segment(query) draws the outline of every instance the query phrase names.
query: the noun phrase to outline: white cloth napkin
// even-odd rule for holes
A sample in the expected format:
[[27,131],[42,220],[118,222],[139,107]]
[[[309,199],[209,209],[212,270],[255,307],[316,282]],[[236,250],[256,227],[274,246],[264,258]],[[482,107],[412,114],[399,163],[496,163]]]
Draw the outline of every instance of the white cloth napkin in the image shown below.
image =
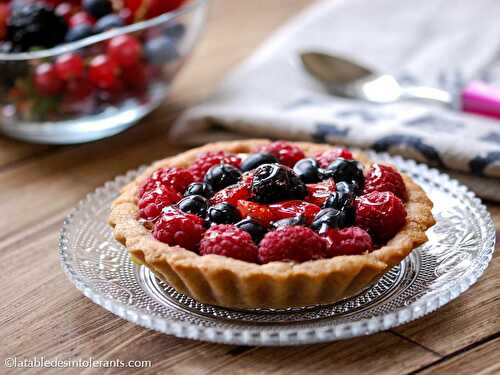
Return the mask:
[[500,85],[500,0],[426,0],[412,1],[390,0],[324,0],[316,3],[280,29],[246,62],[228,75],[211,98],[184,113],[171,132],[171,137],[179,142],[194,144],[218,140],[246,137],[265,137],[322,141],[391,152],[415,159],[447,170],[464,181],[483,197],[500,201],[500,121],[453,111],[420,103],[401,102],[387,105],[377,105],[329,96],[322,86],[302,69],[298,55],[302,50],[320,50],[355,59],[381,71],[392,73],[402,81],[432,85],[455,91],[471,79],[478,79]]

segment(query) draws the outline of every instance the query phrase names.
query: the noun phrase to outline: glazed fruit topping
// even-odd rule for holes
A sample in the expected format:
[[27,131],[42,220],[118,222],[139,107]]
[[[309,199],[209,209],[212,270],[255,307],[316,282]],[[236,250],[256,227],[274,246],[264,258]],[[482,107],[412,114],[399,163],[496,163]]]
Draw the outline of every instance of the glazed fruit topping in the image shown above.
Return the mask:
[[241,218],[240,213],[236,207],[228,203],[219,203],[212,206],[208,209],[208,214],[207,218],[211,223],[222,224],[230,224],[238,222]]
[[214,204],[226,202],[236,206],[240,200],[244,200],[250,198],[250,187],[245,184],[244,182],[229,186],[219,191],[210,199],[210,203]]
[[286,201],[269,205],[269,208],[272,214],[272,221],[277,221],[283,219],[296,217],[300,215],[307,224],[311,224],[316,214],[320,211],[320,207],[314,204],[307,202],[299,200],[289,200],[291,201]]
[[268,164],[279,163],[278,159],[270,153],[261,152],[259,153],[251,154],[243,161],[241,165],[241,169],[244,173],[252,170],[263,164]]
[[178,206],[180,210],[186,213],[194,214],[203,217],[207,214],[208,203],[207,199],[199,195],[192,195],[187,197],[186,197],[179,201]]
[[404,201],[407,199],[407,193],[405,184],[400,174],[392,167],[388,165],[377,164],[373,164],[369,170],[366,177],[363,193],[366,194],[376,191],[382,192],[383,191],[390,191]]
[[334,229],[329,229],[322,235],[325,237],[327,244],[327,251],[328,257],[331,257],[341,255],[355,255],[369,252],[373,250],[373,244],[370,235],[364,230],[358,227],[350,227],[338,230]]
[[206,231],[200,244],[200,255],[208,255],[212,254],[224,256],[252,263],[256,263],[258,259],[258,249],[250,234],[244,230],[233,225],[219,224],[212,227]]
[[262,203],[269,203],[289,199],[304,199],[307,194],[307,190],[306,186],[293,171],[292,169],[286,166],[278,164],[264,164],[255,169],[251,186],[252,200]]
[[216,152],[207,152],[200,155],[189,168],[189,170],[195,178],[195,181],[203,181],[204,177],[210,168],[216,165],[221,164],[228,164],[238,168],[241,166],[241,159],[237,155],[223,151]]
[[332,208],[324,208],[316,214],[312,221],[311,228],[321,233],[325,232],[328,228],[336,228],[334,229],[343,228],[348,226],[346,215],[344,211],[339,210]]
[[273,155],[282,164],[289,167],[293,167],[299,160],[305,158],[305,154],[297,145],[293,144],[283,141],[278,141],[262,146],[257,149],[257,151],[262,152],[269,153]]
[[322,176],[318,166],[315,160],[311,158],[306,158],[301,160],[296,163],[293,169],[294,171],[303,182],[307,184],[310,183],[314,183],[320,181]]
[[140,217],[148,221],[155,221],[161,214],[163,209],[179,201],[180,195],[176,192],[164,186],[160,185],[153,190],[149,190],[142,195],[138,202],[139,212]]
[[324,168],[325,169],[333,162],[338,158],[349,159],[353,159],[353,155],[349,150],[342,148],[334,148],[321,153],[315,154],[315,158],[320,168]]
[[393,237],[406,223],[406,210],[402,201],[391,192],[372,192],[355,199],[356,217],[356,225],[368,231],[375,241],[382,243]]
[[259,260],[262,264],[277,261],[288,261],[303,262],[311,260],[321,259],[326,257],[326,243],[322,237],[309,228],[301,226],[289,226],[267,233],[261,241],[258,251]]
[[258,203],[244,200],[240,200],[237,204],[237,207],[242,217],[249,217],[254,219],[260,222],[267,224],[271,223],[273,220],[273,215],[268,205]]
[[345,181],[350,183],[354,181],[359,186],[363,186],[364,182],[364,177],[363,170],[358,161],[341,158],[339,157],[333,162],[329,165],[327,169],[329,177],[333,178],[337,182]]
[[180,193],[184,192],[186,188],[194,179],[191,173],[187,169],[175,167],[168,167],[166,168],[161,168],[155,171],[141,186],[139,190],[139,198],[145,191],[153,189],[157,186],[160,185],[167,187],[175,191]]
[[[167,167],[156,170],[140,187],[138,194],[139,217],[154,224],[153,233],[155,238],[170,245],[178,245],[201,254],[217,254],[251,262],[264,263],[275,261],[290,261],[299,262],[336,256],[362,254],[372,251],[375,244],[382,245],[395,235],[406,223],[406,209],[400,197],[407,197],[404,181],[396,170],[388,166],[374,164],[368,172],[365,180],[362,167],[346,149],[337,149],[317,155],[316,159],[305,158],[298,146],[283,142],[275,142],[260,148],[258,153],[247,156],[242,163],[238,155],[221,151],[204,153],[188,168]],[[294,161],[294,169],[282,163],[284,159],[287,163],[301,155],[300,159]]]
[[205,232],[204,221],[201,217],[175,210],[164,211],[158,221],[154,224],[153,235],[156,239],[171,246],[179,246],[192,251],[197,251],[201,238]]
[[336,191],[336,185],[333,179],[329,179],[319,183],[313,184],[308,184],[307,186],[308,194],[305,199],[305,200],[318,206],[322,206],[332,193]]
[[189,184],[184,193],[184,196],[197,195],[204,196],[202,197],[208,198],[207,199],[212,197],[213,193],[211,186],[205,183],[199,182],[194,182],[190,184]]
[[247,218],[242,220],[235,224],[235,226],[249,233],[256,244],[259,244],[264,236],[268,231],[266,227],[261,224],[257,221],[251,218]]
[[211,186],[213,191],[218,191],[228,186],[233,185],[239,182],[242,176],[241,171],[237,168],[229,164],[221,164],[212,167],[208,170],[205,176],[204,180],[207,184]]

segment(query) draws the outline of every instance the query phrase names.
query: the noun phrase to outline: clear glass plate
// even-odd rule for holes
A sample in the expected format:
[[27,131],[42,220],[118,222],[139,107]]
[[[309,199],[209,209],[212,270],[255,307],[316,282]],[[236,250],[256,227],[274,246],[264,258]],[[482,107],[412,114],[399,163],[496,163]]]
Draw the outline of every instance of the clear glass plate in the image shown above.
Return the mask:
[[415,250],[400,264],[385,274],[378,282],[354,297],[329,305],[281,310],[232,310],[199,303],[191,298],[176,292],[172,287],[156,278],[147,268],[133,265],[125,248],[113,239],[112,231],[106,223],[110,205],[122,186],[131,181],[141,170],[132,171],[106,184],[87,196],[67,217],[61,230],[59,249],[62,266],[72,282],[91,300],[119,316],[139,325],[180,337],[240,345],[288,345],[324,342],[364,335],[391,328],[418,318],[435,310],[458,296],[470,287],[484,271],[491,259],[495,244],[495,227],[489,214],[478,198],[465,187],[448,176],[426,166],[384,154],[372,154],[371,159],[393,163],[410,176],[426,190],[435,205],[433,212],[438,223],[428,231],[429,241]]

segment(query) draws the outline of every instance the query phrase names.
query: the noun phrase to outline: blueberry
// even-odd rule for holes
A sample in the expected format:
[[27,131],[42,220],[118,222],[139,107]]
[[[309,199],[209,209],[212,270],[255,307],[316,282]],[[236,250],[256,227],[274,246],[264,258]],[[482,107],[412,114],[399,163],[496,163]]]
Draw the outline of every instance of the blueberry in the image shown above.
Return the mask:
[[261,165],[266,164],[279,163],[278,159],[269,153],[256,153],[248,156],[243,162],[241,166],[241,171],[246,172],[255,169]]
[[94,34],[93,27],[87,24],[79,24],[69,30],[65,37],[65,41],[68,42],[72,42],[83,39],[90,36]]
[[105,16],[100,19],[95,23],[94,28],[94,32],[97,33],[101,33],[112,29],[117,28],[124,26],[124,22],[123,22],[122,18],[117,15],[113,14],[112,14]]
[[218,224],[230,224],[235,223],[241,220],[241,216],[237,208],[232,205],[228,203],[220,203],[213,206],[209,207],[208,211],[207,218],[210,222]]
[[307,194],[307,187],[300,179],[291,168],[278,164],[263,164],[254,170],[254,176],[252,182],[251,191],[253,196],[251,200],[262,203],[271,203],[288,199],[296,199],[301,200],[305,198]]
[[357,182],[355,181],[348,182],[346,181],[341,181],[336,184],[336,191],[342,192],[349,193],[353,195],[358,195],[360,192],[359,186]]
[[82,5],[85,11],[86,11],[94,17],[98,19],[112,13],[113,9],[112,4],[110,0],[83,0]]
[[321,177],[318,166],[315,160],[310,158],[306,158],[298,161],[295,165],[293,169],[294,171],[304,183],[314,183],[320,181]]
[[346,226],[345,214],[343,211],[332,208],[325,208],[318,212],[314,218],[312,223],[311,228],[317,231],[324,230],[325,227],[338,229]]
[[323,208],[330,208],[334,209],[339,210],[344,213],[344,221],[343,225],[347,227],[355,224],[356,211],[353,205],[354,201],[354,196],[352,192],[336,191],[329,196],[323,205]]
[[144,46],[144,51],[145,55],[150,63],[156,65],[161,65],[172,61],[179,57],[176,45],[172,38],[165,36],[160,36],[151,39],[146,42]]
[[241,171],[235,167],[231,165],[227,164],[222,164],[211,167],[205,176],[205,183],[209,184],[212,188],[214,192],[218,191],[226,187],[237,183],[241,178]]
[[267,229],[256,221],[251,218],[247,218],[247,219],[242,220],[235,224],[236,226],[237,227],[249,233],[252,237],[253,241],[257,244],[259,244],[262,239],[267,232]]
[[184,212],[197,215],[202,217],[206,216],[208,204],[207,199],[199,195],[190,195],[190,196],[183,198],[178,204],[179,209]]
[[283,228],[284,227],[300,225],[305,225],[305,218],[303,215],[300,215],[289,218],[282,219],[274,222],[272,225],[275,229]]
[[338,191],[331,194],[326,200],[323,205],[323,208],[333,208],[339,210],[343,209],[343,208],[348,206],[352,206],[354,199],[354,195],[350,192],[345,192],[336,190]]
[[206,198],[210,198],[213,194],[212,188],[208,184],[200,182],[193,182],[187,187],[184,193],[184,196],[198,195]]
[[177,40],[181,39],[185,34],[186,30],[186,28],[183,24],[179,23],[175,23],[167,26],[165,30],[165,36]]
[[364,177],[362,168],[358,162],[354,160],[349,160],[342,158],[337,158],[334,162],[329,165],[327,169],[330,173],[330,177],[334,179],[337,182],[344,181],[351,182],[353,181],[358,184],[359,187],[363,186],[364,182]]

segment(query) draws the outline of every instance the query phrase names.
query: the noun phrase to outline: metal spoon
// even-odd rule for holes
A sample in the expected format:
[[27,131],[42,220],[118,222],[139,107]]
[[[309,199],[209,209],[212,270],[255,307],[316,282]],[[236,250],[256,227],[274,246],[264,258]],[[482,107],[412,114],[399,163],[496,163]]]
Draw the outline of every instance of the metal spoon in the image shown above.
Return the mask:
[[418,100],[438,103],[457,110],[494,117],[500,119],[500,90],[481,82],[472,82],[457,95],[438,88],[422,86],[402,86],[393,75],[378,73],[371,69],[356,62],[339,57],[319,52],[302,52],[300,56],[304,67],[310,74],[318,80],[334,95],[344,97],[355,98],[371,102],[384,104],[402,100]]

